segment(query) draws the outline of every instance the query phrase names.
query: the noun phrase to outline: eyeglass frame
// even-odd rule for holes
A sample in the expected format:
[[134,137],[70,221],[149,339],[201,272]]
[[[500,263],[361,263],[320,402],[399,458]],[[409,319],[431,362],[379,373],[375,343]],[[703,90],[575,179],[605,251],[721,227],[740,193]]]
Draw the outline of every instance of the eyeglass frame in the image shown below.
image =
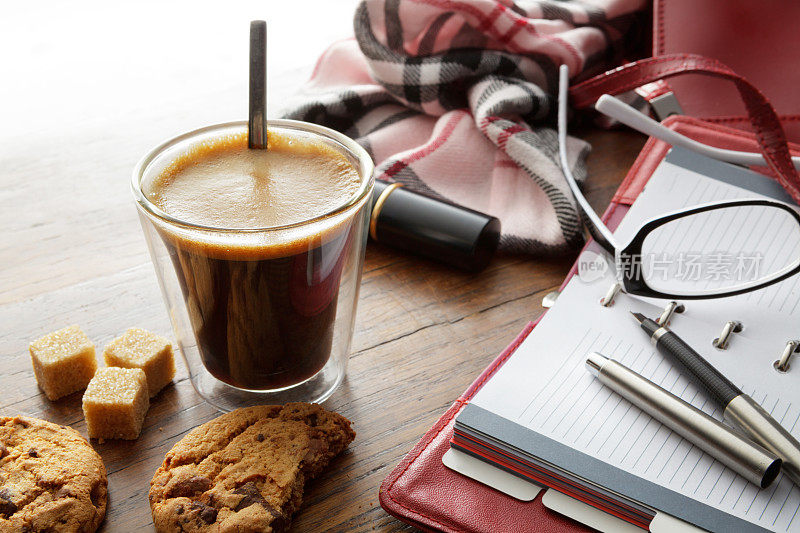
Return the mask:
[[644,223],[625,246],[621,247],[610,230],[590,205],[580,189],[569,165],[566,148],[567,96],[569,82],[567,65],[561,65],[559,72],[557,132],[558,133],[559,157],[562,172],[583,216],[582,218],[593,238],[601,248],[613,257],[617,266],[621,268],[621,276],[617,276],[626,293],[641,296],[668,299],[692,300],[729,297],[755,291],[782,281],[800,272],[800,261],[793,267],[789,266],[762,281],[757,280],[731,290],[719,292],[705,291],[686,294],[663,292],[650,287],[644,279],[636,274],[642,271],[642,247],[647,236],[657,228],[677,219],[722,208],[748,206],[761,206],[778,208],[790,213],[800,227],[800,214],[785,203],[764,198],[712,202],[686,209],[679,210],[651,219]]

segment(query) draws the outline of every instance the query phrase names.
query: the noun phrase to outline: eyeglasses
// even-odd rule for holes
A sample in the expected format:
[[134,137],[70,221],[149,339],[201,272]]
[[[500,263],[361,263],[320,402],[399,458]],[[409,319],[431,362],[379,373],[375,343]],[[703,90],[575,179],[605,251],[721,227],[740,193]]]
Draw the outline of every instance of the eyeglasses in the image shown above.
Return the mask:
[[[762,198],[714,202],[672,212],[645,222],[624,245],[619,243],[582,194],[569,166],[566,148],[568,69],[562,64],[559,75],[558,110],[558,137],[561,168],[592,236],[602,249],[613,257],[618,280],[627,293],[642,296],[671,299],[702,299],[732,296],[760,289],[779,282],[800,272],[800,214],[786,203]],[[712,148],[682,136],[641,114],[610,96],[603,96],[597,109],[617,118],[624,118],[623,122],[645,133],[658,137],[672,145],[679,145],[717,159],[743,164],[764,164],[760,155]],[[716,254],[750,259],[757,264],[732,276],[720,276],[715,279],[699,279],[679,274],[693,258],[711,256]],[[736,232],[732,236],[728,230],[735,221],[740,224],[745,221],[758,221],[760,225],[776,234],[767,239],[750,231]],[[774,245],[775,237],[781,239],[780,247]]]

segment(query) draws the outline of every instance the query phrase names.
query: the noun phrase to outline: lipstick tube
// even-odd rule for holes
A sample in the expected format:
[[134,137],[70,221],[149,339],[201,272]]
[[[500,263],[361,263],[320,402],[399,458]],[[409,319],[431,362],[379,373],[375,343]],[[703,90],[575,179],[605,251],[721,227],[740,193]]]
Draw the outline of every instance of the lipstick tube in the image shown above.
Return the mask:
[[435,199],[409,190],[400,184],[377,180],[374,188],[372,210],[369,231],[373,240],[394,248],[468,271],[477,272],[486,267],[496,251],[500,236],[500,221],[496,218],[474,210]]

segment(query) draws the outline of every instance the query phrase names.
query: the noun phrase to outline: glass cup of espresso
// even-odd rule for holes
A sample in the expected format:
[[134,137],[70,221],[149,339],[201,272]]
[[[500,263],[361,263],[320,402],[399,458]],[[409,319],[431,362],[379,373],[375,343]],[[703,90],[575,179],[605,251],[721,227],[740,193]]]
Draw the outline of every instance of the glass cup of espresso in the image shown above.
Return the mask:
[[248,405],[295,401],[322,402],[344,379],[353,329],[369,221],[373,163],[364,149],[346,136],[318,125],[288,120],[270,120],[267,149],[248,149],[246,122],[234,122],[205,127],[168,140],[148,153],[136,166],[131,183],[141,223],[178,343],[195,390],[208,402],[225,411]]

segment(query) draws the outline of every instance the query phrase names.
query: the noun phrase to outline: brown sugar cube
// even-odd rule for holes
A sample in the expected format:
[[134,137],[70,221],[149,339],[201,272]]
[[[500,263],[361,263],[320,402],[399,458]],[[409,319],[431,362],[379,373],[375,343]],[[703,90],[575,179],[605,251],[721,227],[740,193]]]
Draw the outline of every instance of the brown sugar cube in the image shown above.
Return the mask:
[[83,410],[90,438],[107,439],[123,439],[132,440],[138,438],[145,415],[149,407],[149,401],[146,375],[142,369],[108,368],[99,368],[90,382],[83,397]]
[[154,396],[166,385],[172,380],[175,374],[175,366],[171,344],[167,339],[140,328],[130,328],[121,336],[113,340],[104,350],[103,354],[106,365],[125,368],[140,368],[146,373],[150,397]]
[[31,343],[29,347],[34,373],[39,385],[49,400],[55,400],[68,394],[84,389],[92,378],[97,368],[94,345],[86,335],[76,324],[46,335]]

